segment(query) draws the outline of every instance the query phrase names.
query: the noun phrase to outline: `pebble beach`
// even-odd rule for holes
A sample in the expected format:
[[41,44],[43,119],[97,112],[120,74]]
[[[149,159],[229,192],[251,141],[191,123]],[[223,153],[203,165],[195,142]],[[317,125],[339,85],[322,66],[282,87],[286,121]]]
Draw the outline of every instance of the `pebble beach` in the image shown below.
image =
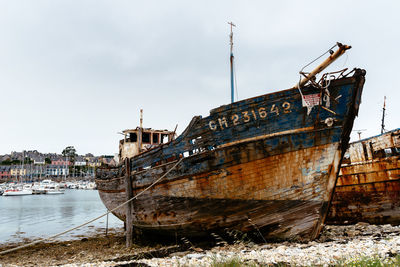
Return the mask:
[[[124,236],[118,236],[113,240],[108,241],[107,246],[102,244],[93,250],[78,247],[72,254],[68,252],[69,246],[64,244],[62,248],[65,257],[58,257],[58,261],[48,257],[46,266],[63,266],[67,267],[80,266],[222,266],[216,264],[226,262],[233,262],[237,265],[232,266],[354,266],[354,262],[359,262],[365,259],[374,259],[392,266],[399,266],[400,244],[400,226],[382,225],[371,225],[364,223],[359,223],[355,225],[341,226],[326,226],[318,239],[307,243],[285,242],[256,244],[248,240],[234,242],[229,244],[222,240],[212,247],[205,249],[193,244],[188,248],[182,249],[182,245],[166,246],[141,247],[125,248]],[[1,266],[37,266],[42,264],[44,259],[39,260],[40,256],[40,248],[30,252],[31,257],[29,262],[18,257],[6,255],[0,257]]]

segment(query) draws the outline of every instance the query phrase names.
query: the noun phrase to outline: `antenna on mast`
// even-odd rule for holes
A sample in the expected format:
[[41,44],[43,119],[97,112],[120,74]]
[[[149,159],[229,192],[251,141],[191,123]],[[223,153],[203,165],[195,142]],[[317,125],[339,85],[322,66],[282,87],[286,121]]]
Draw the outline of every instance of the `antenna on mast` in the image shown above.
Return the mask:
[[366,129],[360,129],[358,130],[352,130],[356,132],[357,132],[359,139],[360,141],[361,139],[361,135],[363,131],[366,131]]
[[140,125],[138,133],[138,152],[139,154],[142,150],[142,143],[143,127],[143,109],[140,109]]
[[143,109],[140,109],[140,128],[144,127],[143,126]]
[[385,108],[386,104],[386,96],[384,96],[383,112],[382,117],[381,132],[382,135],[386,130],[385,129],[384,121],[385,117],[385,113],[386,107]]
[[228,22],[229,26],[230,24],[230,29],[231,31],[229,36],[230,38],[230,65],[231,91],[231,103],[235,102],[234,101],[234,72],[233,68],[234,64],[233,47],[233,27],[237,27],[236,26],[233,22]]

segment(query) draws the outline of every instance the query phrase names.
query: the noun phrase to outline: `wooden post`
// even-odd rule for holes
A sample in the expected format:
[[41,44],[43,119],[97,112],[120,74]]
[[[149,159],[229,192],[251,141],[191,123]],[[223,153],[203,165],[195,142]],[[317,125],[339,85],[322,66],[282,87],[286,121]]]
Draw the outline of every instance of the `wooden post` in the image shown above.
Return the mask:
[[[132,205],[132,201],[126,204],[126,247],[130,247],[132,246],[133,234],[133,230]],[[126,173],[125,184],[126,196],[126,200],[130,200],[133,196],[133,192],[131,176],[130,167],[130,160],[131,159],[127,158],[125,159]]]

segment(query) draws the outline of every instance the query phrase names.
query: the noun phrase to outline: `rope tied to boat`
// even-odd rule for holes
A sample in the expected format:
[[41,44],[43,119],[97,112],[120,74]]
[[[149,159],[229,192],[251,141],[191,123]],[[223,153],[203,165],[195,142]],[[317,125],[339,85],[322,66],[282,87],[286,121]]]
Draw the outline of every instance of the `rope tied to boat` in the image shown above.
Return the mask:
[[[330,108],[330,99],[331,97],[329,89],[328,89],[331,82],[331,79],[327,79],[326,85],[321,88],[325,90],[325,94],[323,98],[323,101],[325,101],[327,109],[328,108]],[[334,79],[334,76],[329,73],[327,76],[329,76],[331,78],[333,77]]]
[[179,159],[174,166],[170,168],[170,169],[154,182],[142,191],[135,196],[116,207],[111,210],[109,210],[105,213],[101,215],[82,224],[59,233],[51,236],[47,238],[42,238],[33,242],[26,244],[0,252],[0,255],[2,255],[15,251],[19,249],[25,248],[29,246],[37,244],[44,241],[48,241],[67,233],[82,227],[91,223],[105,216],[122,207],[132,201],[136,199],[141,195],[151,188],[160,181],[174,169],[178,166],[178,164],[184,159],[183,157]]

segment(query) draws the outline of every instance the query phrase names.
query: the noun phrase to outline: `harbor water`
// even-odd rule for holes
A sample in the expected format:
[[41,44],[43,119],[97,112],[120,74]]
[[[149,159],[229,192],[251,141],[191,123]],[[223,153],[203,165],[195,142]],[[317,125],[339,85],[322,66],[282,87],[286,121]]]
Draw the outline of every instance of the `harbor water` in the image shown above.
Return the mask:
[[[97,190],[79,190],[67,189],[64,194],[52,195],[35,195],[13,196],[0,196],[0,244],[15,242],[20,242],[27,238],[31,239],[44,238],[54,235],[79,225],[97,217],[107,212],[107,211],[100,198]],[[107,219],[107,215],[91,223],[57,238],[57,240],[68,240],[106,231]],[[108,228],[122,228],[124,223],[110,213],[108,216]]]

